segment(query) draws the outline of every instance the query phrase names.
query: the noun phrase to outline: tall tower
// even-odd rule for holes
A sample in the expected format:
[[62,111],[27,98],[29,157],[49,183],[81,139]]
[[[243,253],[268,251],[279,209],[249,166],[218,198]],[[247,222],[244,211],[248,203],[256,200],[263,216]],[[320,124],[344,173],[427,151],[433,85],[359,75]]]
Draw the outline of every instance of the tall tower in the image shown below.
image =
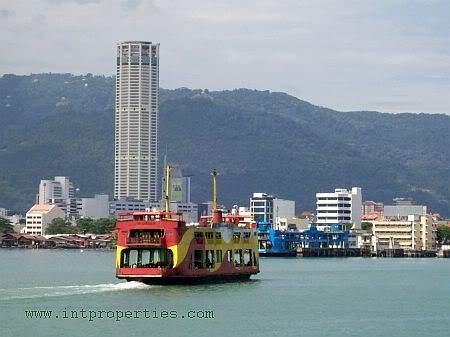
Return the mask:
[[157,201],[158,197],[158,148],[159,108],[159,44],[141,41],[128,41],[117,44],[116,98],[115,119],[115,182],[114,197],[118,199],[129,197],[141,200]]

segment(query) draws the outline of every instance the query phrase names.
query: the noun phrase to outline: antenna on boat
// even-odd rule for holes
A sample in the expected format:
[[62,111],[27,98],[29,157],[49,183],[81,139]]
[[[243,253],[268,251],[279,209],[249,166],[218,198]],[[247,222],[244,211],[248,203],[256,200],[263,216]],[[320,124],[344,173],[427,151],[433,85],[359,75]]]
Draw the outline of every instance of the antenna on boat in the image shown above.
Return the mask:
[[217,172],[215,168],[211,173],[211,174],[213,178],[213,203],[212,218],[212,222],[213,224],[217,224],[222,222],[222,213],[219,209],[218,211],[217,192],[217,177],[218,173]]
[[211,175],[213,176],[213,211],[217,211],[218,207],[216,206],[218,205],[217,200],[217,177],[218,173],[217,173],[216,169],[213,169],[212,173],[211,171]]
[[165,184],[166,182],[165,191],[165,212],[168,213],[170,212],[170,173],[171,169],[170,165],[167,164],[165,167]]

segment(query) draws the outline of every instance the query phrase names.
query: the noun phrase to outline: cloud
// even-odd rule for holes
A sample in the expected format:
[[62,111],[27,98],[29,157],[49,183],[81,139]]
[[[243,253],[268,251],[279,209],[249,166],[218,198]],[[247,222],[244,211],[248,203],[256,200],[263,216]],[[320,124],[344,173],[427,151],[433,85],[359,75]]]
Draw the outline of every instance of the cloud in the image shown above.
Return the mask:
[[5,9],[0,9],[0,18],[5,19],[6,19],[10,17],[14,14],[13,13],[11,10]]
[[114,74],[115,44],[122,40],[148,40],[161,43],[161,85],[165,87],[193,87],[217,89],[243,87],[284,91],[317,104],[344,110],[365,110],[449,112],[450,99],[446,93],[450,90],[450,23],[447,17],[450,6],[446,1],[425,2],[421,1],[395,2],[384,0],[325,0],[321,1],[293,0],[219,0],[215,1],[197,0],[38,0],[34,1],[16,0],[0,10],[0,42],[11,47],[9,52],[0,54],[0,73],[60,72]]

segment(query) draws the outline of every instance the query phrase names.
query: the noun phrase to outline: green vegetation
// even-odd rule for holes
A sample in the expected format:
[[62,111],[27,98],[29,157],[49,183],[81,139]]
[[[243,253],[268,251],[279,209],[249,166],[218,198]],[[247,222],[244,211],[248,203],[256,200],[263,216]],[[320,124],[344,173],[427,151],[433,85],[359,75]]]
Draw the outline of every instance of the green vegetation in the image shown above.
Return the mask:
[[46,234],[71,234],[78,233],[80,229],[75,226],[74,226],[69,222],[61,218],[57,218],[52,220],[52,221],[48,226],[46,232]]
[[[362,186],[364,199],[390,203],[394,197],[410,197],[429,206],[429,210],[450,217],[450,184],[446,183],[450,174],[450,117],[445,115],[413,114],[390,114],[374,112],[339,112],[313,105],[283,93],[242,89],[218,92],[185,89],[161,90],[160,125],[160,147],[162,156],[167,151],[169,161],[181,164],[185,173],[192,175],[192,199],[196,201],[211,200],[210,170],[215,167],[220,172],[219,185],[219,202],[229,206],[234,204],[247,205],[251,192],[264,191],[288,199],[295,199],[299,208],[315,210],[315,193],[341,187]],[[114,130],[114,77],[76,76],[68,74],[39,74],[27,76],[6,75],[0,78],[0,201],[2,207],[25,211],[33,204],[40,179],[57,175],[69,175],[80,189],[80,196],[90,196],[96,193],[112,193],[113,186]]]
[[85,218],[77,220],[77,227],[83,232],[87,233],[91,233],[102,234],[109,233],[115,229],[116,221],[114,218],[104,218],[95,220],[90,218]]
[[450,244],[450,227],[448,226],[443,225],[439,227],[437,231],[437,241],[441,243],[442,244]]
[[14,231],[13,227],[11,223],[8,219],[1,217],[0,218],[0,233],[9,233],[14,232]]
[[370,222],[361,222],[361,229],[364,230],[371,232],[373,227],[373,224]]
[[95,219],[88,218],[78,219],[75,225],[61,218],[57,218],[52,220],[47,229],[46,234],[64,234],[85,233],[104,234],[109,233],[115,229],[115,225],[116,221],[114,218],[107,218]]

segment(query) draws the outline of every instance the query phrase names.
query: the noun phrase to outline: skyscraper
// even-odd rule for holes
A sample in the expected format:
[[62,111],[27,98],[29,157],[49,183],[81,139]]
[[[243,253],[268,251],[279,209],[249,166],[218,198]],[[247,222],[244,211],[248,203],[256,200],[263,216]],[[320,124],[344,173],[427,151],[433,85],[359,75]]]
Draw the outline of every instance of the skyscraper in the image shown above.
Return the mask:
[[158,199],[158,153],[159,103],[159,44],[141,41],[128,41],[117,44],[117,53],[116,94],[115,123],[115,183],[114,198],[119,199],[130,197],[136,199],[153,201]]

